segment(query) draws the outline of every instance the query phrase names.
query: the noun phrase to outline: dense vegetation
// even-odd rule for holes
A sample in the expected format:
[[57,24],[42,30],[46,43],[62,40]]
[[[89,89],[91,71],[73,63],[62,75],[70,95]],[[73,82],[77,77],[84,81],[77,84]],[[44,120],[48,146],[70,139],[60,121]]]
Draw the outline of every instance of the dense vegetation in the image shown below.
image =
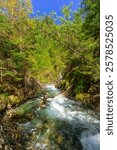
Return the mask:
[[[36,17],[29,17],[32,12],[32,8],[31,4],[29,0],[25,1],[9,0],[1,0],[0,3],[0,67],[0,106],[2,110],[6,108],[7,104],[14,105],[18,104],[22,101],[32,97],[39,91],[41,87],[40,83],[59,82],[59,86],[64,90],[67,95],[81,101],[86,104],[96,109],[99,105],[99,30],[99,15],[99,0],[83,0],[80,9],[73,11],[71,9],[72,3],[68,6],[64,6],[62,10],[63,16],[61,17],[57,16],[53,11],[50,15],[41,15],[38,13]],[[59,76],[63,75],[60,81],[59,80]]]

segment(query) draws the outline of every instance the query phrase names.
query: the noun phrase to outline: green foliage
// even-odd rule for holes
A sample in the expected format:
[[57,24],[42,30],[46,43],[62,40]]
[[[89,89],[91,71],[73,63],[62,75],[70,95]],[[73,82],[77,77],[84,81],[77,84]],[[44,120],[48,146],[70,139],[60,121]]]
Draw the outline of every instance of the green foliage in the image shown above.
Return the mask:
[[[73,4],[74,3],[70,3],[67,7],[66,4],[61,11],[64,16],[64,20],[69,20],[71,19],[71,12],[72,14],[71,8]],[[63,20],[62,18],[61,19]],[[65,21],[63,21],[63,22],[64,22]]]
[[[69,93],[69,95],[75,97],[76,99],[81,101],[85,103],[89,103],[94,105],[92,99],[93,96],[99,95],[99,79],[100,77],[99,72],[100,74],[99,67],[99,44],[100,20],[100,14],[99,10],[100,10],[99,4],[99,0],[94,1],[92,0],[83,0],[81,9],[74,12],[74,18],[72,22],[70,23],[65,23],[62,27],[62,29],[64,29],[62,33],[62,38],[64,42],[65,43],[70,46],[69,50],[70,54],[69,53],[68,58],[66,63],[66,67],[63,71],[63,78],[62,85]],[[90,92],[93,86],[95,89],[95,91],[93,87],[93,92]],[[99,103],[99,96],[98,98],[98,105]]]

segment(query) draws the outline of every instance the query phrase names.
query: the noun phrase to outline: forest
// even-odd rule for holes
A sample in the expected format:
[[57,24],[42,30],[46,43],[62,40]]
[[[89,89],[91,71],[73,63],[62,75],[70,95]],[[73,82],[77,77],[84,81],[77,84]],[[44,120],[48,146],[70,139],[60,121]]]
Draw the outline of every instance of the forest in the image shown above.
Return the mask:
[[[100,29],[99,12],[99,0],[96,0],[94,4],[92,0],[83,0],[81,4],[81,9],[76,10],[75,12],[71,10],[71,4],[68,6],[64,6],[62,10],[63,17],[58,17],[54,11],[49,15],[43,15],[37,14],[37,16],[32,18],[29,16],[32,12],[32,7],[30,1],[19,1],[15,0],[5,1],[1,0],[0,5],[0,43],[1,47],[0,54],[0,99],[1,107],[4,107],[4,102],[6,103],[10,102],[13,106],[16,103],[20,103],[21,101],[33,96],[37,91],[39,83],[59,82],[60,86],[63,90],[67,91],[67,95],[74,97],[76,100],[81,101],[90,105],[98,107],[99,105],[99,50],[99,33]],[[63,79],[59,81],[60,73]],[[57,20],[60,22],[57,24]]]
[[65,5],[61,10],[63,16],[57,16],[56,12],[52,12],[48,15],[44,14],[43,15],[38,12],[36,16],[32,16],[33,10],[30,0],[0,0],[0,111],[1,115],[12,109],[17,107],[35,97],[41,90],[45,84],[52,83],[62,91],[65,96],[74,100],[75,101],[80,102],[86,107],[99,112],[100,98],[100,0],[82,0],[81,7],[74,11],[71,9],[72,3],[67,6]]

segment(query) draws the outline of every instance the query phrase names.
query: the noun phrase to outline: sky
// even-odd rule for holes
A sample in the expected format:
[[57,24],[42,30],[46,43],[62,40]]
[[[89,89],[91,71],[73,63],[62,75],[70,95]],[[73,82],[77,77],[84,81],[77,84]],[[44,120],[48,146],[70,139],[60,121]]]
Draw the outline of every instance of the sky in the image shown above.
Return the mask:
[[81,0],[32,0],[32,4],[33,8],[34,16],[36,15],[38,11],[42,14],[45,12],[47,14],[51,13],[49,12],[55,11],[57,14],[58,15],[60,16],[61,15],[61,11],[60,11],[63,6],[65,5],[69,5],[71,1],[72,3],[73,1],[73,4],[72,9],[74,10],[78,8],[79,6],[80,8],[80,4]]

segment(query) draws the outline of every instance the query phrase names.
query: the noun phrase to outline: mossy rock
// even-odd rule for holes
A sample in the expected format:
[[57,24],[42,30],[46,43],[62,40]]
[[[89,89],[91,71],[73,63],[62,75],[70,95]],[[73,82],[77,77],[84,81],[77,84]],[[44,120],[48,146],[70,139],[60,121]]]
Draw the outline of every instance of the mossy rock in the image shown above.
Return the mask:
[[23,117],[26,118],[24,117],[31,118],[32,118],[34,114],[34,111],[31,110],[33,110],[38,107],[39,107],[38,101],[30,101],[26,103],[19,106],[20,107],[15,108],[13,113],[13,117],[17,118],[18,117]]

